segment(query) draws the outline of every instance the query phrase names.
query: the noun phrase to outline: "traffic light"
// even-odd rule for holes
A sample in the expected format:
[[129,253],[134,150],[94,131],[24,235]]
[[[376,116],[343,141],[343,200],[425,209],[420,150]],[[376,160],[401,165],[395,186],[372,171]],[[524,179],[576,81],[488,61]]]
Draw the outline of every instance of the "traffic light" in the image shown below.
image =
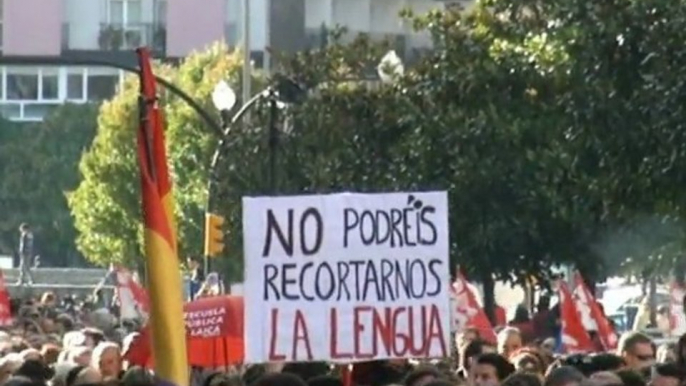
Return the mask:
[[211,257],[215,257],[222,253],[224,246],[224,233],[222,227],[225,221],[224,217],[211,213],[206,213],[205,226],[205,255]]

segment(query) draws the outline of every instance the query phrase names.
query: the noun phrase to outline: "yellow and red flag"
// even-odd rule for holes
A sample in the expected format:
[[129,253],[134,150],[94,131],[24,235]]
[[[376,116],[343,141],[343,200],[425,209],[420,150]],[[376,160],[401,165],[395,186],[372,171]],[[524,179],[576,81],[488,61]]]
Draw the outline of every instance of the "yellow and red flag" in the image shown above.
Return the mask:
[[168,171],[162,116],[157,102],[156,83],[151,67],[149,51],[144,47],[137,50],[141,72],[140,77],[140,125],[138,133],[138,151],[141,176],[142,206],[145,230],[144,238],[150,300],[150,323],[152,330],[152,343],[156,375],[165,383],[171,383],[177,386],[187,386],[189,381],[187,362],[181,279],[177,252],[173,209],[172,186]]

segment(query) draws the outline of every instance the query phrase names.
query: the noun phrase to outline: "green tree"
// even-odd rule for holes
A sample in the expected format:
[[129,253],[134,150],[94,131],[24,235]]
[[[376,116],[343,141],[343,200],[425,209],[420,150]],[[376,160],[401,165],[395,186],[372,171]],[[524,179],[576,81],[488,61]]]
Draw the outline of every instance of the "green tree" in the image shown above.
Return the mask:
[[22,124],[3,121],[0,145],[0,198],[3,216],[0,225],[0,250],[6,254],[11,254],[16,250],[19,224],[25,222],[31,224],[37,237],[36,247],[43,265],[64,265],[81,264],[82,260],[75,248],[74,239],[76,235],[65,194],[78,185],[78,162],[83,151],[93,138],[95,130],[96,107],[88,104],[82,105],[68,104],[57,108],[40,123]]
[[[78,232],[77,246],[87,259],[97,264],[115,262],[138,263],[142,255],[142,235],[139,178],[135,136],[138,128],[138,79],[129,77],[121,91],[111,100],[103,104],[100,110],[97,133],[90,147],[80,161],[81,181],[78,187],[68,199]],[[199,254],[202,250],[203,211],[206,198],[206,186],[210,159],[218,140],[189,106],[169,93],[161,92],[161,101],[166,117],[167,145],[175,191],[177,221],[181,254]],[[159,65],[155,68],[156,74],[166,78],[200,102],[207,111],[214,111],[209,97],[215,85],[221,79],[236,85],[241,63],[240,54],[227,52],[226,46],[217,44],[203,52],[190,55],[178,68]]]

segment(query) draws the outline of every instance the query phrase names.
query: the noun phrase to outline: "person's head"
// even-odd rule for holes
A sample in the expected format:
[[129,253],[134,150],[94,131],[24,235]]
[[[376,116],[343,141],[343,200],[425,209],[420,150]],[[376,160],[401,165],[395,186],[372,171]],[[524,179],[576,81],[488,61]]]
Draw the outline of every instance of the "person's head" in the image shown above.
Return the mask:
[[66,386],[66,378],[69,373],[73,368],[78,367],[74,364],[69,362],[58,362],[53,366],[54,374],[51,380],[51,386]]
[[262,376],[255,381],[251,386],[307,386],[307,384],[299,377],[293,374],[285,373],[270,373]]
[[153,375],[150,371],[142,367],[138,366],[133,366],[124,373],[121,378],[121,383],[126,386],[156,386],[157,384]]
[[63,335],[74,330],[75,324],[74,319],[70,315],[66,314],[61,314],[57,316],[55,322],[57,331]]
[[613,372],[609,371],[600,371],[594,373],[590,375],[590,379],[595,386],[616,386],[623,385],[622,379],[618,375]]
[[404,386],[425,386],[429,383],[441,377],[441,373],[434,367],[427,366],[423,366],[415,369],[409,372],[403,382]]
[[46,366],[43,362],[39,360],[35,360],[31,359],[24,362],[15,373],[15,375],[23,376],[28,378],[36,382],[40,383],[44,383],[50,379],[54,374],[50,368]]
[[518,372],[511,375],[504,380],[501,384],[501,386],[542,386],[542,382],[540,376],[531,373],[523,372]]
[[544,312],[549,310],[550,308],[550,296],[546,295],[541,295],[539,298],[537,306],[537,311],[540,312]]
[[619,355],[625,360],[627,367],[639,371],[649,367],[655,362],[655,349],[652,340],[647,336],[639,332],[629,332],[622,335],[619,341],[617,350]]
[[80,366],[87,366],[91,363],[92,353],[92,349],[88,347],[84,346],[80,346],[78,347],[74,347],[69,350],[70,354],[69,355],[69,361]]
[[198,258],[194,256],[190,256],[187,258],[187,262],[188,268],[192,270],[197,268],[200,266],[200,262]]
[[460,362],[460,366],[462,370],[469,374],[472,368],[476,358],[485,353],[495,352],[495,350],[485,342],[481,340],[475,340],[470,342],[460,350],[459,355]]
[[676,357],[677,363],[681,365],[682,366],[686,366],[686,334],[683,334],[679,339],[677,343],[676,352]]
[[310,379],[316,376],[328,374],[329,370],[329,365],[324,362],[294,362],[285,364],[281,370],[282,373],[288,373],[293,374],[301,378],[306,382]]
[[547,374],[545,379],[544,386],[576,386],[580,385],[585,378],[581,372],[575,368],[570,366],[562,366],[552,370]]
[[23,359],[20,354],[16,353],[11,353],[6,355],[0,359],[0,384],[3,384],[10,377],[20,368],[23,363]]
[[589,359],[590,359],[589,372],[587,375],[589,375],[595,372],[610,371],[616,371],[621,369],[626,366],[625,361],[620,357],[615,354],[611,353],[599,353],[590,356]]
[[60,347],[55,344],[51,343],[47,343],[42,345],[40,352],[44,362],[48,365],[51,365],[56,362],[61,350],[60,351]]
[[[239,375],[230,375],[225,373],[219,372],[215,372],[207,376],[207,378],[203,381],[202,386],[243,386],[243,383]],[[325,384],[321,386],[326,386]]]
[[89,327],[82,330],[82,331],[86,338],[86,346],[91,347],[89,348],[94,348],[98,345],[105,340],[104,332],[97,328]]
[[637,372],[633,370],[629,369],[623,369],[615,372],[619,377],[622,381],[622,386],[646,386],[646,382],[643,376]]
[[543,340],[539,346],[541,353],[549,357],[555,356],[554,355],[556,346],[556,342],[555,338],[549,337]]
[[539,353],[532,349],[528,348],[523,348],[510,355],[510,362],[514,365],[516,370],[529,373],[540,374],[542,375],[545,371],[545,364]]
[[110,342],[101,342],[93,351],[91,362],[92,367],[100,371],[101,375],[106,379],[111,378],[117,378],[122,370],[122,361],[120,348],[117,344]]
[[31,348],[27,348],[20,353],[21,356],[24,361],[42,361],[42,357],[41,353],[37,349]]
[[56,295],[52,292],[51,291],[47,291],[42,294],[40,303],[45,307],[52,307],[56,305],[57,303],[57,299]]
[[95,369],[91,367],[85,366],[76,366],[70,370],[66,376],[65,382],[65,386],[85,386],[96,385],[102,382],[103,379],[100,373]]
[[682,386],[686,380],[686,369],[683,368],[673,363],[666,363],[655,366],[649,385],[650,386]]
[[657,350],[656,357],[657,363],[669,363],[676,362],[677,357],[676,352],[677,345],[674,343],[665,343],[660,346]]
[[43,386],[46,384],[43,382],[37,382],[37,381],[24,376],[15,375],[9,378],[2,386]]
[[[458,385],[454,382],[451,382],[451,380],[443,378],[444,379],[437,379],[430,382],[425,385],[426,386],[454,386]],[[387,385],[385,386],[394,386],[391,384]]]
[[520,331],[516,328],[512,327],[506,327],[498,333],[497,338],[497,347],[498,353],[502,355],[507,358],[511,354],[521,348],[523,344],[521,335]]
[[615,372],[619,377],[622,381],[622,386],[646,386],[646,381],[643,376],[639,373],[633,370],[626,368]]
[[25,233],[30,232],[31,229],[29,224],[27,223],[22,223],[19,228],[19,230],[21,233]]
[[506,378],[512,374],[515,370],[514,366],[506,360],[503,356],[493,353],[489,353],[479,356],[476,360],[473,369],[471,378],[474,386],[494,386],[498,385]]

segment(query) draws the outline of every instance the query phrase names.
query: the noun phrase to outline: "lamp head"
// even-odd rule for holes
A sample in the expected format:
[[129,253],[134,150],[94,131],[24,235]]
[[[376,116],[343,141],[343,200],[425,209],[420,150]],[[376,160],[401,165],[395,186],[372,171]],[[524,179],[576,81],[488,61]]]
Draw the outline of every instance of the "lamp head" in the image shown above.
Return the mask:
[[220,80],[215,87],[212,93],[212,101],[214,105],[217,110],[222,111],[226,111],[231,110],[234,106],[236,102],[237,98],[235,93],[226,81]]

